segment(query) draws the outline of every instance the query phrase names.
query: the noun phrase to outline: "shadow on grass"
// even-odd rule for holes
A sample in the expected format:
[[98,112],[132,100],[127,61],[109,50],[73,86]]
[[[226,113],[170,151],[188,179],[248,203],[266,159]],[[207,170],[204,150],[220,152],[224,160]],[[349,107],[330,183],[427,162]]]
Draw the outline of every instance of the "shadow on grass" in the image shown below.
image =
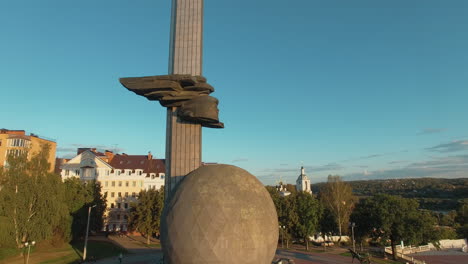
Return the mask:
[[[110,257],[117,256],[121,253],[126,253],[126,250],[117,246],[113,243],[101,241],[88,241],[87,250],[87,260],[97,260]],[[72,242],[71,245],[70,254],[64,256],[51,259],[42,262],[39,264],[76,264],[81,263],[83,254],[84,244],[81,240],[80,242]]]

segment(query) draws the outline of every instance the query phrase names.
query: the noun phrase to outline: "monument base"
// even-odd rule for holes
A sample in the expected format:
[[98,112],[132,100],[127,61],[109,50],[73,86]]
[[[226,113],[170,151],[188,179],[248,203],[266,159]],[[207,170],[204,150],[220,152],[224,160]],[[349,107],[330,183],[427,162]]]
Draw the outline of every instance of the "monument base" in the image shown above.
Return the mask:
[[161,220],[161,241],[166,263],[172,264],[211,263],[224,264],[233,263],[270,264],[274,257],[278,239],[278,226],[276,209],[269,194],[261,182],[255,177],[243,169],[229,165],[205,165],[187,175],[176,189],[166,207]]

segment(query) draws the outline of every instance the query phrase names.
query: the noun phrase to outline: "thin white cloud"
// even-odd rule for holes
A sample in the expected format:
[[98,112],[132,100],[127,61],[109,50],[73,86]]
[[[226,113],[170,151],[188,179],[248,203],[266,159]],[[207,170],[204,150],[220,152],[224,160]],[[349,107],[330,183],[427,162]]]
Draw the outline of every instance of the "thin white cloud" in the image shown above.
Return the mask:
[[346,174],[342,179],[349,180],[381,179],[404,178],[436,177],[445,178],[451,178],[468,177],[468,155],[455,155],[457,156],[441,157],[436,157],[430,160],[419,162],[415,162],[408,165],[406,167],[394,169],[380,170],[369,171],[365,170],[362,172]]
[[426,150],[434,152],[444,153],[453,152],[464,151],[468,150],[468,140],[456,140],[451,142],[437,145],[432,147],[426,148]]
[[422,129],[419,133],[418,131],[417,135],[423,135],[439,133],[446,131],[446,129],[442,128],[426,128]]
[[245,162],[249,160],[248,158],[237,158],[233,160],[232,159],[232,163]]
[[87,145],[74,143],[64,147],[57,147],[56,151],[61,157],[68,158],[76,156],[77,150],[79,148],[96,148],[97,151],[104,152],[105,150],[109,150],[114,152],[117,153],[121,153],[125,151],[123,148],[119,148],[114,146],[98,145]]

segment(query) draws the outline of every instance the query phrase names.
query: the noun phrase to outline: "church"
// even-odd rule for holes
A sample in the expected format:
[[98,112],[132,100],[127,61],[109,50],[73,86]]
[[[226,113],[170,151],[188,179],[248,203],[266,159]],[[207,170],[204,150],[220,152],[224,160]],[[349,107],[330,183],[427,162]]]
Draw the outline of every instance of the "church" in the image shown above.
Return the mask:
[[296,189],[298,192],[303,191],[312,194],[310,181],[307,176],[306,176],[304,167],[302,165],[301,169],[301,173],[298,177],[296,181]]

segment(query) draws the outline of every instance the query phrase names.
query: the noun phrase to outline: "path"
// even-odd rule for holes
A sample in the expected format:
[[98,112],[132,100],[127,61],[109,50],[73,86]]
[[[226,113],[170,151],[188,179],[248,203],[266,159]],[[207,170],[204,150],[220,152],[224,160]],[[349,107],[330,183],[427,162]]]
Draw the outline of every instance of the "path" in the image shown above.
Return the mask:
[[303,251],[287,250],[280,249],[276,251],[276,258],[290,258],[294,260],[296,264],[341,264],[350,262],[352,258],[330,253],[301,252]]
[[[162,253],[160,249],[150,249],[145,247],[140,240],[144,238],[132,237],[112,237],[111,240],[135,254],[124,255],[122,264],[157,264],[162,257]],[[280,249],[276,251],[276,258],[293,258],[296,264],[341,264],[351,262],[350,258],[331,253],[327,253],[305,252],[292,249],[288,250]],[[104,259],[96,262],[96,264],[118,264],[119,262],[118,257]]]
[[449,264],[455,264],[468,263],[468,253],[465,253],[460,250],[442,250],[440,251],[432,251],[422,252],[410,255],[419,260],[425,261],[426,263]]

